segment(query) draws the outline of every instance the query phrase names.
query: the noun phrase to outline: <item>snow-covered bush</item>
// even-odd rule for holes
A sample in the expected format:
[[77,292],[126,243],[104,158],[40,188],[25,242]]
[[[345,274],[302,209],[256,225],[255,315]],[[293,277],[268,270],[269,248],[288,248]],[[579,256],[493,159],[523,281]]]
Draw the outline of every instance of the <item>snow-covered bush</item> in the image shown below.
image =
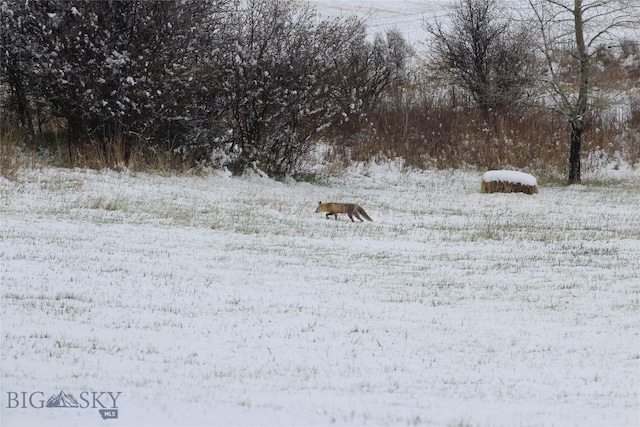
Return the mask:
[[134,147],[164,148],[199,163],[222,159],[222,164],[237,173],[256,167],[273,176],[296,173],[315,138],[332,126],[361,115],[364,109],[375,103],[387,86],[401,75],[405,60],[410,51],[399,32],[392,32],[369,43],[363,22],[356,18],[322,19],[306,3],[290,0],[126,1],[49,1],[5,0],[1,3],[2,23],[0,38],[2,45],[0,84],[8,89],[8,109],[18,114],[26,128],[38,127],[30,123],[34,107],[46,115],[64,119],[71,161],[88,141],[108,152],[112,141],[123,147],[125,163]]
[[359,114],[379,96],[385,87],[400,73],[409,50],[399,33],[393,33],[387,44],[377,39],[373,45],[366,40],[366,29],[362,21],[355,18],[343,19],[321,19],[308,5],[291,1],[250,0],[239,4],[226,29],[225,39],[229,41],[219,52],[219,63],[224,64],[222,102],[226,107],[224,125],[226,129],[217,140],[231,156],[229,166],[236,172],[241,172],[248,167],[257,167],[271,175],[285,175],[297,172],[304,157],[310,150],[314,140],[331,126],[342,123]]
[[194,101],[201,89],[193,76],[201,61],[201,49],[205,48],[200,33],[203,28],[210,30],[224,2],[212,1],[187,2],[165,1],[75,1],[33,2],[18,0],[7,0],[3,5],[2,39],[3,43],[2,75],[22,110],[36,104],[52,115],[66,119],[70,144],[76,144],[90,140],[106,141],[115,137],[123,138],[127,147],[134,143],[173,146],[181,143],[190,126],[192,111],[198,108]]

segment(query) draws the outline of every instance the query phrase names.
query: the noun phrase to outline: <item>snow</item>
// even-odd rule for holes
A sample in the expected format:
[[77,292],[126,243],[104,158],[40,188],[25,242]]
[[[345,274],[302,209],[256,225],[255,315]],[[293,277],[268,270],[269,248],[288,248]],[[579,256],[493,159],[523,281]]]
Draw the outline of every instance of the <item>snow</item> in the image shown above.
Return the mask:
[[[549,186],[536,198],[518,194],[480,194],[477,184],[480,173],[456,171],[411,171],[392,163],[355,165],[339,177],[318,179],[318,183],[281,183],[258,177],[232,178],[225,174],[169,176],[45,168],[19,171],[16,183],[0,178],[0,264],[2,308],[2,425],[312,425],[638,425],[640,409],[640,284],[640,199],[640,173],[627,170],[599,176],[599,186]],[[44,401],[61,393],[78,397],[79,408],[8,408],[8,392],[42,392]],[[351,223],[348,219],[330,220],[314,212],[318,199],[359,203],[375,222]],[[103,391],[105,407],[117,395],[118,419],[102,420],[110,414],[81,406]]]
[[481,179],[485,182],[506,182],[514,184],[519,184],[532,187],[537,186],[537,182],[536,178],[532,175],[525,173],[517,171],[507,170],[492,170],[484,173]]

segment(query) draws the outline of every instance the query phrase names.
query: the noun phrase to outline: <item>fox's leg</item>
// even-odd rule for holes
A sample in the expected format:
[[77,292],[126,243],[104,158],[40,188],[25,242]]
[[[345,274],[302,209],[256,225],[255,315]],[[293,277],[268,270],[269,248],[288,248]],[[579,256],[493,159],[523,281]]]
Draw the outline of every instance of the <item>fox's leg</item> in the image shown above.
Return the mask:
[[326,219],[329,219],[330,215],[332,215],[332,213],[327,213],[326,215]]
[[360,220],[360,222],[363,222],[363,220],[359,215],[357,211],[356,210],[353,214],[356,218]]
[[[355,222],[352,215],[354,215],[350,212],[347,212],[348,215],[352,222]],[[357,218],[357,214],[355,214],[356,216]]]

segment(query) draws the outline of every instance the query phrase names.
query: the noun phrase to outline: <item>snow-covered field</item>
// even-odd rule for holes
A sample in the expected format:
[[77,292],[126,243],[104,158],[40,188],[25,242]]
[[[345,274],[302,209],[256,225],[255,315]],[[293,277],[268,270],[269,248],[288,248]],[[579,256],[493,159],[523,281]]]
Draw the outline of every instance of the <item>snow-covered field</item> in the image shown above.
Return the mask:
[[[46,168],[20,171],[17,183],[0,178],[0,259],[2,319],[2,426],[65,425],[311,425],[590,426],[639,425],[640,417],[640,175],[636,170],[603,175],[589,186],[540,186],[540,194],[480,194],[481,173],[452,171],[404,171],[394,163],[354,167],[342,176],[311,183],[281,183],[257,177],[232,178],[216,172],[206,176],[168,176]],[[353,223],[343,215],[336,221],[314,212],[318,200],[361,203],[375,222]],[[49,398],[61,408],[43,408]]]

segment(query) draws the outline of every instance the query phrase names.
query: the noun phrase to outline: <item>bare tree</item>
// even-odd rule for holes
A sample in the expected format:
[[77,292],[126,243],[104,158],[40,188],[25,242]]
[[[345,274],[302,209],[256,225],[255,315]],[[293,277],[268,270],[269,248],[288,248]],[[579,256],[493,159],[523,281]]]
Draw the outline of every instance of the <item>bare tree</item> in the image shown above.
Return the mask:
[[530,45],[530,34],[526,26],[511,19],[505,9],[499,6],[498,0],[458,0],[448,17],[447,25],[438,20],[433,24],[426,23],[425,28],[433,37],[432,51],[434,64],[446,74],[453,83],[468,91],[476,105],[484,109],[506,107],[515,104],[526,96],[533,80],[534,53]]
[[[581,182],[581,162],[580,158],[583,130],[589,106],[591,67],[592,59],[597,51],[597,45],[603,43],[612,43],[628,34],[619,30],[628,29],[637,31],[640,25],[640,6],[636,0],[529,0],[542,38],[542,50],[548,70],[547,78],[544,83],[547,89],[545,95],[550,97],[553,108],[566,117],[571,127],[568,184],[577,184]],[[575,70],[569,77],[560,68],[567,68],[563,61],[568,58],[573,63],[568,69]]]
[[[372,43],[362,39],[360,44],[351,49],[347,62],[343,68],[341,79],[346,91],[353,91],[358,100],[362,105],[363,110],[368,111],[379,102],[382,96],[390,86],[401,84],[406,78],[407,61],[414,53],[412,47],[408,44],[399,30],[394,28],[387,30],[385,34],[377,33]],[[346,97],[347,101],[354,102]]]

